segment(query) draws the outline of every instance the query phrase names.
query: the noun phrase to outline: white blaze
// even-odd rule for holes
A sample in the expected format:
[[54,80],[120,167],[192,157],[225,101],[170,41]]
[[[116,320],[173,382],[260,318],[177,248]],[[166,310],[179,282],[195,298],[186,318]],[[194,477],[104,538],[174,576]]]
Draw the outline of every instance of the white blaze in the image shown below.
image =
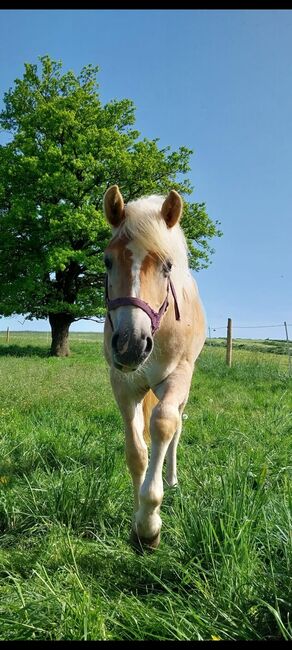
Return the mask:
[[144,259],[147,253],[144,248],[140,246],[137,242],[135,244],[132,240],[126,247],[132,252],[132,270],[131,268],[132,276],[132,283],[131,296],[138,298],[140,297],[140,277],[141,267]]
[[[131,241],[127,244],[127,248],[132,252],[132,266],[131,270],[132,276],[132,285],[130,293],[131,297],[140,298],[141,283],[140,278],[141,269],[143,261],[147,254],[146,249],[136,242]],[[151,335],[151,321],[148,315],[143,310],[136,307],[130,307],[133,326],[138,331],[143,330],[147,332]]]

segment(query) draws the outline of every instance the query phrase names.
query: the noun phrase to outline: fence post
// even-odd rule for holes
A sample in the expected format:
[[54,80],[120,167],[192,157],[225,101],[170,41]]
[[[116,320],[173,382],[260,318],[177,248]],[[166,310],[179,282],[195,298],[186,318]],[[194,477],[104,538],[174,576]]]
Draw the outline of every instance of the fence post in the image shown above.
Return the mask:
[[226,359],[226,363],[228,367],[231,367],[232,363],[232,319],[228,317],[227,330],[227,340]]
[[284,325],[286,334],[287,347],[288,351],[288,375],[291,376],[291,362],[290,349],[289,342],[288,329],[286,321],[284,321]]
[[6,343],[9,343],[10,335],[9,327],[7,327],[6,338]]

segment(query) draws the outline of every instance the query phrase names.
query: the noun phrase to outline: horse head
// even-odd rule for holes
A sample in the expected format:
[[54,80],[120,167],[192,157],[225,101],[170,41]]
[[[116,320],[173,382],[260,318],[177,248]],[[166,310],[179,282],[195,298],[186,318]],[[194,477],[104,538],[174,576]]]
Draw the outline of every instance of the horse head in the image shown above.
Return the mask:
[[[118,185],[109,187],[104,197],[104,211],[107,219],[112,228],[113,237],[105,251],[104,260],[107,272],[106,281],[106,299],[109,320],[112,328],[112,362],[115,367],[124,372],[134,371],[147,360],[152,351],[154,343],[154,336],[160,325],[160,321],[168,307],[170,289],[175,301],[176,313],[179,314],[174,287],[170,277],[173,261],[165,243],[167,232],[179,222],[182,212],[182,198],[173,189],[163,201],[161,197],[153,196],[153,202],[147,197],[148,213],[143,204],[143,220],[134,212],[141,209],[141,202],[132,202],[126,207]],[[155,201],[155,216],[151,212]],[[156,201],[160,202],[158,211]],[[156,244],[160,241],[161,245]]]

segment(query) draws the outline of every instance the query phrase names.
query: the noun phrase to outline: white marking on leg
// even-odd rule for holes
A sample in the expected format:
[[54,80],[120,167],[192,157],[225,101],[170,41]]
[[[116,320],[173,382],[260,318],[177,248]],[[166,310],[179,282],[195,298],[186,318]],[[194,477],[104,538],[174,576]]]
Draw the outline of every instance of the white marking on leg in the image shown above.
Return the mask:
[[148,455],[147,445],[146,444],[143,437],[144,420],[142,402],[136,405],[134,417],[130,424],[126,424],[126,438],[125,442],[127,463],[132,479],[134,491],[134,513],[139,509],[139,492],[144,480],[147,467]]
[[168,448],[166,458],[166,480],[167,484],[171,487],[175,486],[177,483],[177,448],[182,428],[182,422],[181,419],[176,432]]

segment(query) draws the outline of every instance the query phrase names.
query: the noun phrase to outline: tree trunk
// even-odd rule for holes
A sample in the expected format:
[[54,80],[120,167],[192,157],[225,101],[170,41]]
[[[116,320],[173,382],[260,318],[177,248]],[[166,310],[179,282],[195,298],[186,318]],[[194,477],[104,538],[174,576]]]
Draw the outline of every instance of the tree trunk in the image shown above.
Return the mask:
[[68,336],[69,338],[69,330],[70,326],[73,321],[72,317],[67,314],[63,313],[59,313],[57,314],[49,314],[49,321],[51,326],[52,338],[50,353],[53,356],[64,357],[70,355]]

